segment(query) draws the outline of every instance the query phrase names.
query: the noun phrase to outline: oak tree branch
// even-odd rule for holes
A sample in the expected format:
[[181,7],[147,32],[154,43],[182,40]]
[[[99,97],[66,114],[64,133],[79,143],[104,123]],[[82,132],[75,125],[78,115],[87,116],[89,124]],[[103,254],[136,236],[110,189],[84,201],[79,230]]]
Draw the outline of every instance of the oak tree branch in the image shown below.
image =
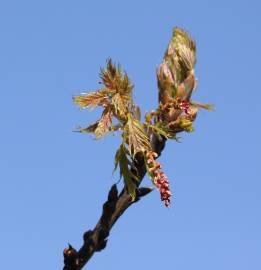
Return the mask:
[[[129,207],[151,192],[152,190],[151,188],[143,187],[137,187],[136,194],[136,198],[133,202],[130,196],[124,188],[119,195],[116,184],[114,184],[109,191],[107,201],[103,205],[102,214],[98,222],[93,230],[86,231],[83,235],[83,245],[78,251],[70,245],[64,251],[64,265],[63,270],[78,270],[82,269],[85,265],[91,258],[94,253],[103,250],[106,246],[111,229],[116,222],[127,209]],[[135,169],[132,171],[139,180],[138,184],[139,186],[146,173],[146,167],[143,158],[137,157],[134,163]],[[154,152],[155,152],[160,156],[161,153],[165,146],[165,138],[157,136],[153,136],[151,140],[151,144]]]

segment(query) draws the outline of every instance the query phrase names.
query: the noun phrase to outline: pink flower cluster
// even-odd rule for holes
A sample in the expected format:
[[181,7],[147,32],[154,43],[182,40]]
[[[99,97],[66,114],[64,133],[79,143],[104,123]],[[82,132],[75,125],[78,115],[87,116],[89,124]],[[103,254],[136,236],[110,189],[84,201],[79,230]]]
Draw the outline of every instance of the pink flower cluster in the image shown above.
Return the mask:
[[165,202],[165,206],[168,207],[170,207],[170,201],[171,193],[169,187],[169,182],[166,175],[165,174],[161,169],[161,165],[158,161],[157,163],[155,159],[157,156],[158,155],[154,152],[148,152],[146,156],[147,160],[148,168],[154,183],[160,192],[161,200]]
[[182,110],[186,113],[184,114],[189,114],[190,107],[190,103],[188,101],[180,99],[181,98],[177,98],[177,101],[181,110]]

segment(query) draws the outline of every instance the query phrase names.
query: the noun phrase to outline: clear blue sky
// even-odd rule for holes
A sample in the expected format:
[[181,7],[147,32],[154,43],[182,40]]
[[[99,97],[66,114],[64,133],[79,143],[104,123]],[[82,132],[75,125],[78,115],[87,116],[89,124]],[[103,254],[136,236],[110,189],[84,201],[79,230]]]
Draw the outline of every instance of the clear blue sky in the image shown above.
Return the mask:
[[[126,212],[113,229],[106,250],[95,255],[86,269],[129,269],[228,270],[261,270],[261,244],[260,109],[260,64],[261,32],[260,1],[112,1],[49,1],[0,1],[0,87],[1,99],[0,114],[1,124],[0,157],[0,243],[1,269],[53,270],[62,268],[63,261],[62,252],[68,241],[77,248],[82,244],[82,232],[94,226],[101,212],[101,207],[109,188],[118,178],[112,176],[113,159],[119,140],[114,135],[101,141],[93,141],[88,135],[71,132],[78,125],[88,125],[98,114],[80,110],[72,102],[72,95],[98,88],[98,71],[108,57],[120,62],[135,84],[135,101],[142,105],[143,112],[155,108],[157,101],[157,92],[155,70],[161,60],[170,37],[173,25],[183,27],[190,31],[198,44],[198,60],[196,69],[199,85],[193,100],[213,103],[217,106],[214,113],[201,112],[196,122],[196,131],[190,135],[183,134],[181,144],[169,141],[161,160],[171,181],[173,196],[171,209],[166,209],[159,199],[159,195],[156,191]],[[151,185],[147,178],[143,185]]]

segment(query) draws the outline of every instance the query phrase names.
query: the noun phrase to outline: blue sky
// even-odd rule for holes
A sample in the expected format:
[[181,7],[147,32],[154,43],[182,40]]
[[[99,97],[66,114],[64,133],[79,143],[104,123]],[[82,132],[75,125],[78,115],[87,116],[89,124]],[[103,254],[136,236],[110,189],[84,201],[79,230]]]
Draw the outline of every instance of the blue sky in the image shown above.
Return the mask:
[[[142,106],[143,112],[153,109],[157,103],[157,92],[155,72],[170,38],[173,25],[183,27],[189,31],[197,41],[198,52],[196,72],[199,84],[193,100],[216,104],[216,111],[211,113],[202,111],[195,122],[195,133],[182,135],[182,143],[169,142],[160,160],[170,179],[173,196],[171,209],[166,209],[159,199],[159,195],[156,191],[128,210],[113,229],[106,250],[95,255],[86,268],[91,270],[98,269],[139,269],[173,269],[226,270],[261,269],[260,253],[261,249],[260,146],[260,88],[258,79],[260,71],[261,25],[259,1],[112,1],[1,1],[0,7],[0,58],[1,120],[0,161],[0,213],[1,265],[3,269],[61,269],[63,264],[62,250],[69,242],[78,249],[82,243],[82,232],[95,226],[108,190],[118,177],[112,175],[114,153],[120,141],[116,136],[110,136],[100,141],[94,141],[89,136],[72,132],[77,125],[86,125],[97,117],[97,112],[80,111],[72,102],[72,96],[98,87],[98,71],[108,57],[120,62],[135,84],[135,101]],[[147,178],[143,185],[152,185]]]

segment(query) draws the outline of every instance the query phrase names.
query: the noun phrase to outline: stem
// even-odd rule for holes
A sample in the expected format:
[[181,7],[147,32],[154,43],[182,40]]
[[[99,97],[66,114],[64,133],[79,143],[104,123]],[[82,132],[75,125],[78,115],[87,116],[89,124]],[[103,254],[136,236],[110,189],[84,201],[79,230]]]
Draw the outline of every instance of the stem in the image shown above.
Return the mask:
[[[86,231],[83,235],[83,245],[78,251],[70,245],[64,251],[64,265],[63,270],[79,270],[83,268],[91,258],[95,252],[98,252],[104,249],[106,246],[111,229],[116,222],[121,216],[130,206],[138,201],[143,197],[150,193],[153,189],[144,187],[138,188],[146,173],[146,168],[143,157],[138,158],[134,161],[136,169],[132,171],[136,177],[140,180],[137,187],[136,194],[137,195],[135,201],[132,201],[130,196],[124,188],[119,195],[118,193],[117,186],[114,184],[109,191],[107,201],[103,205],[102,215],[93,230]],[[154,152],[155,152],[159,155],[159,157],[165,146],[165,138],[161,137],[154,135],[156,136],[152,136],[151,143]]]

